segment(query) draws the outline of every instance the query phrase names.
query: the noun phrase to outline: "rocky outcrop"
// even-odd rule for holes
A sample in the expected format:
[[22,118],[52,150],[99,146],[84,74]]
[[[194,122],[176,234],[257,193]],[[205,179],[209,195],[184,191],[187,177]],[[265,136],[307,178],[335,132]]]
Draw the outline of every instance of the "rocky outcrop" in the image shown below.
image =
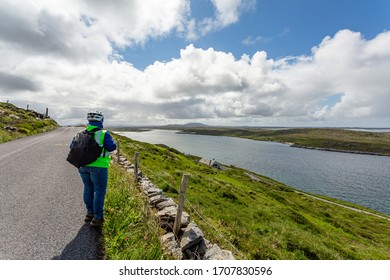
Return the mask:
[[[177,213],[177,205],[172,198],[167,197],[164,193],[145,176],[140,176],[138,180],[138,186],[148,199],[149,205],[154,211],[160,223],[161,228],[164,230],[164,234],[160,238],[163,248],[176,259],[185,260],[234,260],[235,258],[231,252],[226,250],[222,250],[219,246],[208,241],[201,230],[190,218],[189,214],[185,212],[182,213],[180,225],[180,230],[178,236],[175,236],[173,232],[174,223]],[[134,167],[126,158],[121,156],[119,159],[119,164],[132,173],[134,173]],[[112,158],[117,158],[117,155]]]

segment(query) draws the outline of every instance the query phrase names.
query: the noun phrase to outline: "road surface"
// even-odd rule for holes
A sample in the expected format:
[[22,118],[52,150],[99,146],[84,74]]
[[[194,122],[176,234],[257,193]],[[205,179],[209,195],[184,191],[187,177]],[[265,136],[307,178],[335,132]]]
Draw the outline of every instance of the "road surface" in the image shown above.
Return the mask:
[[81,128],[67,127],[62,127],[53,131],[0,144],[0,260],[38,260],[61,259],[101,259],[100,240],[102,233],[84,223],[85,210],[82,199],[83,185],[76,168],[69,164],[66,160],[70,141]]

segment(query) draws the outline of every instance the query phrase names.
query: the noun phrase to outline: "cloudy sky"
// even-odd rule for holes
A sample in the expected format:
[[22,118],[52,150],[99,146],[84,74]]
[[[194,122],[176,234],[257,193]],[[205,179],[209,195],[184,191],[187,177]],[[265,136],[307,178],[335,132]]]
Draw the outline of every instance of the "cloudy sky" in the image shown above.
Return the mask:
[[21,107],[27,107],[43,112],[48,106],[50,115],[62,125],[85,122],[86,112],[91,109],[103,110],[106,125],[138,125],[201,122],[213,125],[288,126],[343,126],[390,127],[390,1],[386,0],[180,0],[39,0],[0,0],[0,102],[9,101]]

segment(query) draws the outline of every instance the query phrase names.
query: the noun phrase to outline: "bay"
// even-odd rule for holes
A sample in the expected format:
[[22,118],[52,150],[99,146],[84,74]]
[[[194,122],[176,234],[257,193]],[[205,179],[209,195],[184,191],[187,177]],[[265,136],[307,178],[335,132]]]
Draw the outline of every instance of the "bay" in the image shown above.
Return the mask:
[[164,144],[187,154],[214,159],[223,164],[236,166],[274,179],[299,190],[340,199],[361,205],[386,214],[390,214],[390,157],[333,152],[295,148],[285,144],[270,142],[257,141],[239,138],[188,134],[181,134],[171,130],[152,130],[144,132],[116,132],[119,134],[130,138],[134,140],[154,144]]

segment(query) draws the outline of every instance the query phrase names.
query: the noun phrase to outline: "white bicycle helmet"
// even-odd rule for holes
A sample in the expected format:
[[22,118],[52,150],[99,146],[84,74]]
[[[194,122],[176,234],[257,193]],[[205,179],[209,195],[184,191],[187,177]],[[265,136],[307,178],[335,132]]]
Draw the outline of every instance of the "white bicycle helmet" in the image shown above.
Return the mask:
[[96,111],[92,111],[88,112],[87,116],[87,120],[89,121],[96,122],[102,122],[104,118],[104,117],[101,111],[100,111],[94,110]]

